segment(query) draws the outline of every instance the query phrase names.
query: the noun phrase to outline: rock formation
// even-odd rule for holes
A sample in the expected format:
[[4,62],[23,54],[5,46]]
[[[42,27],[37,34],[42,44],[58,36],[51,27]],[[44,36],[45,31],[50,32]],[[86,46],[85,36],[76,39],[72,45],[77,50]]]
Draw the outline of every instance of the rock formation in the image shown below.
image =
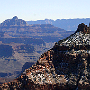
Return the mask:
[[37,63],[32,65],[33,66],[29,68],[24,71],[21,76],[18,77],[18,78],[11,82],[7,83],[5,83],[0,86],[2,90],[4,89],[8,90],[90,90],[90,32],[89,27],[83,24],[80,24],[76,32],[65,39],[58,41],[59,42],[55,44],[54,47],[43,54],[41,56],[38,60]]
[[9,38],[13,37],[17,38],[17,37],[21,38],[19,37],[27,37],[25,38],[30,37],[34,38],[38,38],[42,39],[41,38],[46,42],[55,42],[59,40],[60,39],[62,39],[68,36],[74,32],[75,31],[67,31],[63,29],[56,27],[50,24],[33,24],[31,25],[27,24],[27,22],[21,19],[18,19],[17,15],[16,17],[15,15],[12,19],[8,19],[4,21],[0,24],[0,37],[8,38],[9,36]]
[[90,34],[90,25],[89,28],[87,27],[88,26],[83,23],[82,23],[78,25],[78,28],[76,32],[82,31],[81,32]]
[[3,22],[3,24],[2,22],[0,26],[24,26],[28,25],[24,20],[20,19],[19,20],[17,16],[15,16],[11,19],[8,19]]

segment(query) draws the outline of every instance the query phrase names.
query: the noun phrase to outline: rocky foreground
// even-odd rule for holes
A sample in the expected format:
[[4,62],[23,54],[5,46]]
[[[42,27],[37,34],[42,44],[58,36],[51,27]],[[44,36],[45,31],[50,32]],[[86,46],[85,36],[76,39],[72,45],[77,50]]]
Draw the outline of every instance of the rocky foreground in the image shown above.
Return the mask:
[[77,30],[76,32],[65,39],[61,40],[57,43],[54,46],[54,47],[43,54],[41,56],[37,62],[36,64],[32,65],[33,66],[29,68],[24,71],[21,76],[11,82],[5,83],[0,86],[1,90],[90,90],[90,27],[88,27],[84,24],[83,23],[79,25]]

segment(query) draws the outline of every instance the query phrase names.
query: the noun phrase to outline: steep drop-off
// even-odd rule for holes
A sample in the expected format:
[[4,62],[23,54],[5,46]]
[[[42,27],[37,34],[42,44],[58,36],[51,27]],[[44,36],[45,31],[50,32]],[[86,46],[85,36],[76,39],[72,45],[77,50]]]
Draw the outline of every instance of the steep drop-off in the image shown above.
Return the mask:
[[89,90],[90,88],[90,28],[85,25],[83,23],[79,25],[77,30],[76,32],[65,39],[63,40],[61,40],[54,45],[54,47],[43,54],[41,56],[37,62],[38,63],[33,64],[32,67],[29,68],[24,71],[23,74],[13,81],[8,83],[3,84],[1,85],[1,89],[7,89],[14,90],[12,89],[21,90],[78,90]]

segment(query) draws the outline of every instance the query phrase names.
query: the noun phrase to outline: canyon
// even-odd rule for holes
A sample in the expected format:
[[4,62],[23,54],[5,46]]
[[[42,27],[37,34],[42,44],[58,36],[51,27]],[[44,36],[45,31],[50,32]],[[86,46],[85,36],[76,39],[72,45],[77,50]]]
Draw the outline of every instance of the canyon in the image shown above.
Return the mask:
[[70,31],[67,31],[63,29],[56,27],[50,24],[34,24],[30,25],[24,20],[20,19],[19,20],[17,16],[12,17],[14,18],[8,19],[4,21],[0,24],[0,80],[1,78],[0,83],[10,82],[11,81],[20,75],[23,71],[31,66],[36,63],[39,58],[41,54],[53,47],[54,43],[68,36],[74,32]]
[[12,90],[47,90],[45,89],[50,90],[89,90],[90,88],[90,27],[87,27],[84,23],[80,23],[82,24],[79,24],[77,30],[72,34],[66,38],[58,41],[59,42],[56,42],[54,46],[50,49],[42,54],[39,58],[35,64],[34,64],[29,68],[24,70],[22,74],[14,80],[11,82],[5,83],[0,86],[2,90],[4,89],[9,90],[7,89]]

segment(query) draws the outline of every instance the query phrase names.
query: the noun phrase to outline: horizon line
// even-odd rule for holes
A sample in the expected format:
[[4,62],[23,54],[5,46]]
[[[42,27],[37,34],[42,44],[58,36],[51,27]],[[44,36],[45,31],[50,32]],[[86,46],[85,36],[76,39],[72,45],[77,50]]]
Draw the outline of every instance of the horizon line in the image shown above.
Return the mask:
[[56,18],[58,19],[54,19],[44,18],[46,19],[42,19],[32,20],[24,20],[27,21],[34,21],[45,20],[54,20],[52,21],[60,20],[64,20],[75,19],[90,19],[90,18],[64,18],[60,19]]

